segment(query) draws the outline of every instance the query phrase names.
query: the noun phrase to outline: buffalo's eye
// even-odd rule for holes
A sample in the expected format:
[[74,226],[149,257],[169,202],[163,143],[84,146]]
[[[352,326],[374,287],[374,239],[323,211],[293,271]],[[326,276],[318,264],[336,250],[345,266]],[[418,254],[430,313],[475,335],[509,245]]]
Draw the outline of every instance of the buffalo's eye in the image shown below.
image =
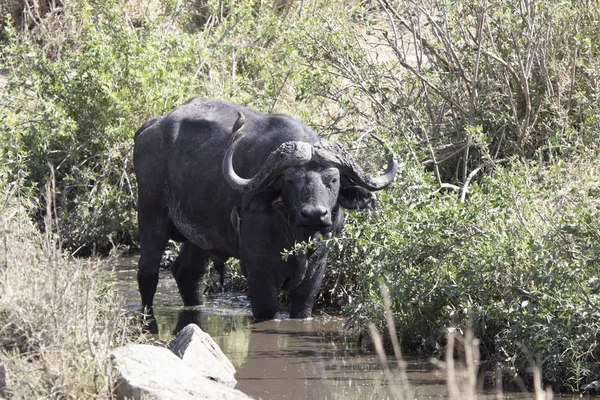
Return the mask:
[[333,178],[332,180],[331,178],[331,183],[334,184],[338,182],[338,179],[337,178]]
[[292,178],[286,178],[285,181],[286,184],[291,185],[295,182],[294,181]]

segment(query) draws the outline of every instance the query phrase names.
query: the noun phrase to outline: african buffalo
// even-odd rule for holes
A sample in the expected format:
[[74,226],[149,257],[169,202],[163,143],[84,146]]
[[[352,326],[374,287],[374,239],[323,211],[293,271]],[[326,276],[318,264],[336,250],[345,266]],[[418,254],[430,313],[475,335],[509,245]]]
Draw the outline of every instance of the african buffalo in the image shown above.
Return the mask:
[[152,308],[158,280],[161,255],[169,238],[183,243],[180,254],[171,268],[185,305],[201,304],[201,284],[210,259],[220,265],[230,256],[240,259],[243,272],[247,276],[252,313],[257,320],[276,318],[279,291],[284,290],[289,293],[289,311],[292,318],[309,318],[323,278],[328,250],[322,242],[312,250],[282,259],[281,252],[299,242],[340,232],[343,226],[343,213],[340,206],[349,209],[373,209],[375,201],[371,191],[381,190],[392,183],[398,167],[391,152],[385,173],[374,178],[365,173],[339,144],[323,141],[307,126],[286,115],[266,114],[241,106],[197,97],[189,100],[166,116],[147,121],[135,134],[134,164],[138,185],[138,216],[141,252],[137,277],[143,307]]

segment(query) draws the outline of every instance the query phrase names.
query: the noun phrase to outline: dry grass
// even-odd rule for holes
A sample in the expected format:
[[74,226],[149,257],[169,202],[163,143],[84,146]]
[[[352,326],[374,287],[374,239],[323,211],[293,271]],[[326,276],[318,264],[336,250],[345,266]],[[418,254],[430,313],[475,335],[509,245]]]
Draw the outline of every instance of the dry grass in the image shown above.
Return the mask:
[[0,355],[8,374],[8,384],[3,394],[12,398],[109,398],[112,391],[112,372],[107,355],[110,349],[123,344],[137,333],[126,316],[99,263],[92,262],[69,261],[64,258],[57,246],[57,240],[50,234],[40,234],[27,217],[24,206],[12,196],[0,208],[0,252],[2,259],[0,275]]
[[[445,360],[431,359],[432,364],[438,367],[444,374],[449,400],[475,400],[482,397],[481,390],[482,383],[479,379],[480,356],[479,351],[479,340],[474,337],[472,330],[468,329],[464,332],[458,329],[447,328],[447,342],[445,352]],[[406,367],[407,365],[402,356],[394,322],[390,307],[390,297],[386,286],[382,284],[381,289],[388,330],[397,366],[395,369],[390,369],[387,356],[384,348],[382,336],[373,324],[369,325],[370,334],[377,354],[382,365],[394,399],[399,400],[413,400],[415,396],[409,381]],[[531,397],[537,400],[552,400],[553,394],[552,389],[543,387],[540,370],[537,366],[533,366],[534,378],[534,392]],[[496,399],[504,399],[504,394],[502,388],[502,371],[496,371]]]

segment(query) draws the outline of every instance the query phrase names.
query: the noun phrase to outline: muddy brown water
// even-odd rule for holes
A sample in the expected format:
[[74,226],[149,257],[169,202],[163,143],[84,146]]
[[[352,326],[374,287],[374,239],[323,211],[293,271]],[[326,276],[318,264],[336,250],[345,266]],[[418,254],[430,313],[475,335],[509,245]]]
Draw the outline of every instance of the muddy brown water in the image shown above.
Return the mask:
[[[173,336],[173,332],[191,322],[196,323],[215,340],[236,368],[237,389],[257,399],[316,399],[394,399],[382,364],[374,354],[366,353],[357,347],[355,335],[344,329],[344,319],[336,316],[320,315],[308,320],[295,320],[283,318],[279,320],[253,323],[247,298],[242,293],[231,293],[209,297],[202,307],[183,308],[174,280],[167,271],[162,271],[155,299],[155,314],[158,326],[158,338],[168,340]],[[443,398],[449,397],[443,373],[426,360],[413,356],[405,357],[411,397],[418,399]],[[139,310],[140,305],[136,279],[136,257],[119,259],[114,270],[119,290],[125,297],[125,307],[133,313]],[[525,399],[533,396],[520,393],[504,393],[502,399]],[[480,392],[480,398],[495,398],[495,392]],[[394,371],[396,364],[391,359],[387,366]]]

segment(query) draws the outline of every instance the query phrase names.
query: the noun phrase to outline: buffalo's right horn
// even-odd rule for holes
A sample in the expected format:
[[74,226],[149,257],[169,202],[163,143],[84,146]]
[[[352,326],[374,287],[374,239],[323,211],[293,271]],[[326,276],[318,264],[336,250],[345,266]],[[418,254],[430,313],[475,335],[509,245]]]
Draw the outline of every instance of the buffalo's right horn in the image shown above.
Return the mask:
[[287,168],[302,164],[311,160],[313,155],[313,145],[309,143],[297,141],[286,142],[280,145],[279,148],[270,154],[266,161],[254,177],[248,179],[240,177],[235,171],[233,167],[233,155],[241,140],[238,138],[230,145],[225,154],[222,165],[222,170],[224,177],[230,186],[235,190],[241,193],[249,193],[257,191],[267,186],[276,177]]
[[[397,171],[398,165],[395,160],[393,151],[386,146],[388,153],[388,164],[386,169],[383,174],[377,177],[372,177],[365,172],[354,160],[350,154],[338,143],[323,141],[314,145],[314,159],[323,164],[334,166],[338,168],[341,174],[350,178],[358,185],[371,191],[375,191],[380,190],[390,185],[393,181]],[[375,135],[372,135],[380,144],[385,145],[384,141]]]

